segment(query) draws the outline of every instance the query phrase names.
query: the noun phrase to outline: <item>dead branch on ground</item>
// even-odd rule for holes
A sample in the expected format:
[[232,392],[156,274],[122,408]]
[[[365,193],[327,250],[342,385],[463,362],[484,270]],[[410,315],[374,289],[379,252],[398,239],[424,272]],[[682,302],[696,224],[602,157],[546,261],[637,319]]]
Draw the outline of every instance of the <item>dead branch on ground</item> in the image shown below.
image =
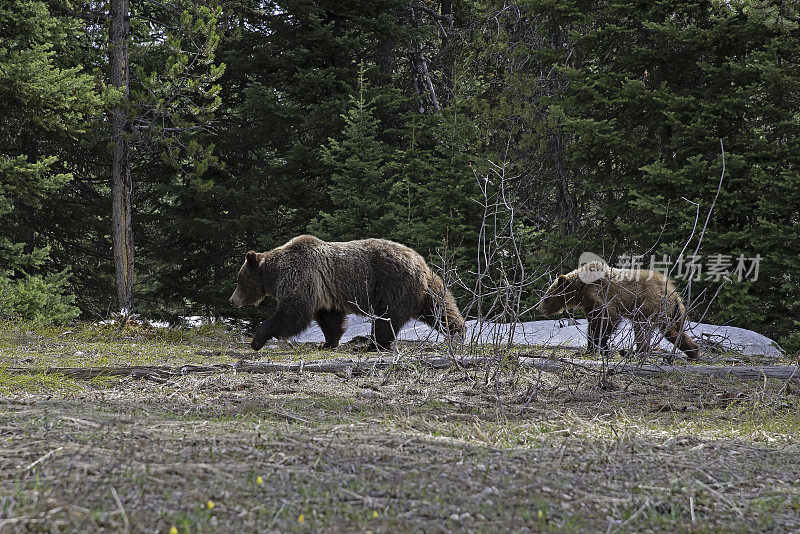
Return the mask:
[[[400,366],[425,366],[440,369],[456,366],[475,367],[502,363],[500,359],[486,356],[467,356],[458,358],[433,356],[409,359],[404,361],[380,357],[361,360],[302,362],[284,363],[242,360],[232,364],[164,366],[53,367],[45,368],[21,367],[8,367],[2,371],[11,374],[58,374],[72,378],[87,379],[102,377],[122,376],[162,381],[189,374],[209,374],[229,372],[242,373],[304,372],[317,373],[345,373],[349,377]],[[770,378],[800,382],[800,365],[734,366],[713,366],[638,364],[607,362],[608,375],[623,374],[645,377],[654,377],[672,373],[718,377],[733,377],[746,380]],[[570,368],[588,371],[601,371],[604,363],[596,360],[565,358],[554,359],[542,357],[520,356],[517,364],[523,367],[558,373]]]

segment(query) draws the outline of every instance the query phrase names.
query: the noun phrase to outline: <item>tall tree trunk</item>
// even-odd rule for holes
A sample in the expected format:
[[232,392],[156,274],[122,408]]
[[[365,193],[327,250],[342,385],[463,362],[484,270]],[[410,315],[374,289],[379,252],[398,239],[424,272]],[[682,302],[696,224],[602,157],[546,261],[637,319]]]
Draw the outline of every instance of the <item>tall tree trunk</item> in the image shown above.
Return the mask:
[[381,74],[385,75],[386,81],[390,80],[394,70],[394,54],[395,40],[394,36],[387,34],[382,34],[379,39],[379,61]]
[[551,132],[552,138],[553,153],[556,164],[555,191],[558,210],[567,233],[571,234],[576,232],[578,226],[575,207],[575,201],[569,190],[569,179],[567,170],[564,167],[564,160],[563,133],[560,127]]
[[[443,90],[441,93],[441,101],[442,105],[446,105],[452,96],[454,89],[454,64],[456,52],[453,48],[453,43],[452,36],[454,28],[454,21],[452,0],[441,0],[441,17],[439,21],[440,26],[441,50],[441,60],[442,82]],[[441,18],[447,19],[442,22]]]
[[126,104],[129,96],[129,76],[128,53],[130,34],[128,0],[110,0],[110,55],[111,81],[113,86],[122,89],[124,96],[123,102],[111,111],[111,135],[114,146],[111,187],[112,201],[112,236],[116,289],[119,308],[129,312],[133,310],[134,256],[130,197],[131,191],[129,133]]
[[[432,111],[439,112],[441,109],[431,77],[428,68],[427,61],[423,52],[422,46],[418,37],[411,37],[409,40],[409,52],[412,65],[416,71],[420,86],[427,89]],[[409,11],[412,27],[418,27],[418,22],[416,14],[413,7],[409,6]],[[420,95],[425,94],[421,90]]]

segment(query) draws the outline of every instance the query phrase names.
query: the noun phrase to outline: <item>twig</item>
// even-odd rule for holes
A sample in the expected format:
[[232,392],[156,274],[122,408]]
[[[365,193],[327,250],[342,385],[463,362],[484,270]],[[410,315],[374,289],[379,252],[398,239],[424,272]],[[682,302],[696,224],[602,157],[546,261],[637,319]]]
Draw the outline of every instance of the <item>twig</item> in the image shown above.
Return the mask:
[[795,379],[798,375],[798,371],[800,371],[800,365],[796,366],[794,371],[790,377],[786,379],[786,382],[779,392],[779,394],[783,394],[786,390],[791,380]]
[[126,531],[130,531],[130,525],[128,517],[126,513],[116,490],[114,487],[111,487],[111,491],[114,499],[118,507],[118,509],[122,516]]
[[707,485],[699,480],[694,481],[701,487],[706,490],[712,495],[718,499],[732,508],[740,517],[744,517],[743,511],[733,502],[723,494]]
[[272,414],[277,417],[283,418],[290,421],[294,421],[306,424],[308,424],[309,420],[303,418],[289,413],[271,410],[266,413]]
[[694,253],[696,255],[700,247],[709,221],[717,200],[719,196],[724,179],[726,166],[723,141],[720,137],[720,143],[722,162],[722,169],[717,189],[714,198],[710,207],[698,240]]
[[626,526],[636,519],[650,504],[649,499],[650,498],[646,498],[644,503],[635,513],[616,528],[612,532],[612,534],[620,531]]
[[269,524],[267,525],[266,530],[271,530],[271,529],[278,520],[278,515],[283,511],[287,504],[287,501],[284,500],[281,505],[281,507],[277,510],[273,516],[273,517]]
[[52,456],[56,453],[64,449],[63,446],[50,451],[39,458],[26,467],[20,470],[26,471],[29,470],[43,462]]

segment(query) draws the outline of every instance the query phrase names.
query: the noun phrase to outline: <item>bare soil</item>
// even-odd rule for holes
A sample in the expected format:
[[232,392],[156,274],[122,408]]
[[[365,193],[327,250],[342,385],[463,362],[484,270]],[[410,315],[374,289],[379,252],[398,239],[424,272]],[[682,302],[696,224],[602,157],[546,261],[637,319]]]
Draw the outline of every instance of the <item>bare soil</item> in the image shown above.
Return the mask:
[[[616,377],[602,389],[596,374],[576,368],[552,374],[513,367],[437,370],[402,365],[362,377],[299,373],[186,376],[160,383],[136,379],[103,378],[86,381],[42,375],[23,376],[2,373],[5,366],[144,364],[233,361],[226,351],[240,348],[238,336],[220,330],[171,338],[165,334],[96,332],[90,329],[47,331],[5,324],[0,343],[0,532],[195,532],[300,532],[691,531],[800,532],[800,405],[797,386],[780,381],[747,381],[677,376],[655,379]],[[359,358],[345,349],[337,352],[300,350],[287,356],[285,346],[277,360]]]

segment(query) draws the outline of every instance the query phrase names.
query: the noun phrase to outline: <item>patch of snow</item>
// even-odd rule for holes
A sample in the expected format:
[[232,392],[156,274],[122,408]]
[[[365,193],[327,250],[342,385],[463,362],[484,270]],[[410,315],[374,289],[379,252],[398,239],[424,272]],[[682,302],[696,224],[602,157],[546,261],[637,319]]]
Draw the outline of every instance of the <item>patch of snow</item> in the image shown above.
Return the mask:
[[[584,318],[576,321],[562,319],[534,321],[508,324],[490,323],[486,322],[479,324],[475,320],[466,321],[465,342],[505,344],[510,341],[516,344],[527,345],[585,347],[587,343],[587,322]],[[723,342],[725,348],[746,355],[760,355],[772,357],[779,357],[783,354],[772,339],[750,330],[729,326],[723,326],[691,322],[688,331],[693,338],[698,339],[704,335]],[[444,336],[423,323],[412,319],[400,331],[397,336],[399,340],[439,342],[444,341]],[[347,328],[342,338],[343,344],[357,336],[369,336],[371,331],[371,319],[349,314]],[[611,340],[612,345],[618,348],[627,348],[631,346],[633,339],[631,324],[623,321]],[[291,339],[300,342],[322,343],[325,337],[315,321],[303,333]],[[667,340],[661,339],[659,346],[666,351],[671,351],[673,347]]]
[[[535,345],[551,347],[585,347],[587,343],[587,319],[556,319],[524,322],[511,324],[470,321],[466,321],[465,343],[504,344],[511,342],[520,345]],[[695,339],[703,337],[722,342],[724,348],[747,356],[760,355],[770,357],[780,357],[783,353],[773,340],[756,332],[742,328],[690,322],[689,335]],[[442,342],[446,337],[418,320],[410,320],[400,331],[396,337],[401,340],[414,341]],[[347,327],[341,341],[344,343],[358,336],[370,336],[372,320],[361,316],[349,315]],[[232,327],[242,327],[242,320],[199,316],[186,316],[180,318],[185,327],[193,328],[220,321]],[[612,337],[611,344],[617,348],[629,348],[633,342],[631,323],[624,321]],[[322,343],[325,338],[315,320],[307,330],[291,339],[300,342]],[[670,352],[673,347],[666,339],[660,339],[659,348]],[[158,328],[170,328],[170,324],[165,321],[150,321],[151,325]],[[114,319],[105,319],[98,324],[112,324]]]
[[[179,316],[178,319],[180,322],[177,326],[187,328],[197,328],[206,324],[213,324],[220,322],[233,327],[243,327],[246,322],[242,320],[233,318],[223,318],[211,316]],[[168,321],[143,319],[136,320],[146,323],[155,328],[172,328],[176,326]],[[98,321],[94,324],[103,325],[109,325],[114,324],[118,321],[114,318],[110,318]]]

